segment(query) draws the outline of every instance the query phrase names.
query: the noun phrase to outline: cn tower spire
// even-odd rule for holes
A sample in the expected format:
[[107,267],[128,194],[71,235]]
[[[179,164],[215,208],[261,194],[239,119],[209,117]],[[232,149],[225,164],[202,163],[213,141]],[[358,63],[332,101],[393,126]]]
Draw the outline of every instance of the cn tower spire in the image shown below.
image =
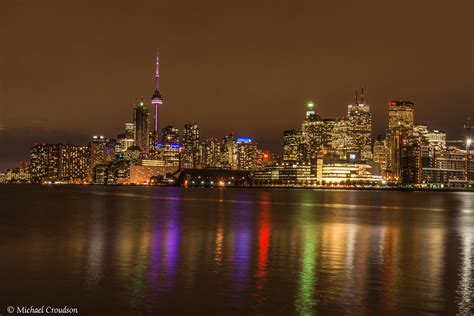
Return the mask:
[[155,90],[158,91],[159,91],[159,52],[157,49],[156,63],[155,80]]
[[155,74],[155,90],[153,95],[151,99],[151,102],[154,107],[154,135],[155,141],[158,140],[159,136],[158,128],[159,122],[159,106],[163,104],[163,102],[161,94],[159,90],[160,89],[159,84],[159,54],[157,49],[156,63]]

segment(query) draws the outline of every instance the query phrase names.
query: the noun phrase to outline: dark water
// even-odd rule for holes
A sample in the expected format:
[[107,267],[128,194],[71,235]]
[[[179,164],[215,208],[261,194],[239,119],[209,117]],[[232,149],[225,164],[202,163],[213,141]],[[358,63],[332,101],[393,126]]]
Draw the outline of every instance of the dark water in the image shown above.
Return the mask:
[[82,315],[199,314],[415,314],[419,313],[474,314],[474,193],[460,193],[337,191],[240,189],[193,189],[142,187],[0,186],[1,207],[0,226],[0,314],[5,315],[6,306],[75,306]]

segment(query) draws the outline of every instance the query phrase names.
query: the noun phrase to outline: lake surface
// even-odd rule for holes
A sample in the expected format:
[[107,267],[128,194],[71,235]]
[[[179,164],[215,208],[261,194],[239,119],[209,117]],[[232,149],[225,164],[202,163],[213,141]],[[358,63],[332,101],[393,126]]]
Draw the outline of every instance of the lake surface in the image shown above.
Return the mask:
[[419,314],[423,313],[474,314],[474,193],[434,192],[401,192],[265,189],[194,189],[147,187],[56,186],[3,185],[0,189],[0,313],[5,316],[6,306],[66,306],[78,308],[80,315],[259,314]]

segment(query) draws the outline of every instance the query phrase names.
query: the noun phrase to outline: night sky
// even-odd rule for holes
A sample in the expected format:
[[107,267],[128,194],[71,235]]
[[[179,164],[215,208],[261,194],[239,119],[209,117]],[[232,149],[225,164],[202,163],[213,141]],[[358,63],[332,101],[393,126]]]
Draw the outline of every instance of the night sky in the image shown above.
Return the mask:
[[137,97],[150,98],[153,92],[156,48],[160,50],[161,84],[164,105],[161,109],[160,126],[171,124],[181,128],[187,122],[196,121],[201,127],[203,136],[222,136],[228,132],[254,137],[263,148],[279,150],[284,129],[300,128],[307,100],[314,100],[322,117],[343,116],[356,88],[364,87],[373,115],[375,136],[385,129],[387,118],[387,100],[406,99],[416,102],[415,120],[448,131],[448,138],[459,138],[467,116],[474,117],[474,0],[324,1],[264,1],[252,0],[230,1],[26,1],[2,1],[0,14],[0,169],[15,166],[17,161],[27,159],[30,147],[36,142],[57,142],[86,143],[94,133],[114,138],[132,118],[132,108]]

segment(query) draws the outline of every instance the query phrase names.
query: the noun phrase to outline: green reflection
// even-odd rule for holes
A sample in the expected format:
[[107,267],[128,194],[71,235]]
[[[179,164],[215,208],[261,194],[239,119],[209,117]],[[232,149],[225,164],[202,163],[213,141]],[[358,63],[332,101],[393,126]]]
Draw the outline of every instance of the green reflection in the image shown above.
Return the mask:
[[297,296],[295,302],[296,308],[299,314],[304,315],[311,315],[315,313],[315,308],[317,304],[315,297],[315,290],[316,278],[315,274],[316,256],[316,247],[317,231],[314,226],[305,226],[303,233],[303,239],[304,245],[303,258],[301,264],[301,269],[299,277],[298,290]]

